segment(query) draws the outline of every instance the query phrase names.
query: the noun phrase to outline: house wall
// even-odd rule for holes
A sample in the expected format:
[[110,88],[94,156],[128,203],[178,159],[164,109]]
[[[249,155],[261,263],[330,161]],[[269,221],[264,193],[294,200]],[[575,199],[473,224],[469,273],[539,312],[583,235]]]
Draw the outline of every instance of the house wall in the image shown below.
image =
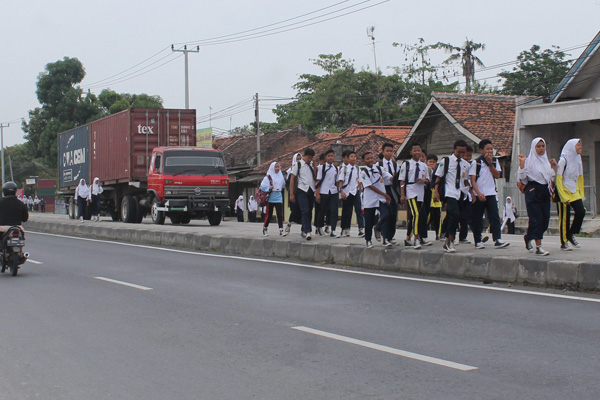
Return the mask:
[[428,127],[430,134],[420,138],[418,141],[422,144],[427,151],[428,154],[434,154],[441,158],[449,155],[453,153],[453,146],[455,141],[460,139],[464,140],[476,150],[477,150],[477,144],[463,135],[454,125],[448,122],[446,118],[436,118],[432,126]]
[[583,93],[582,98],[593,99],[595,99],[600,98],[600,79],[596,79],[592,85]]

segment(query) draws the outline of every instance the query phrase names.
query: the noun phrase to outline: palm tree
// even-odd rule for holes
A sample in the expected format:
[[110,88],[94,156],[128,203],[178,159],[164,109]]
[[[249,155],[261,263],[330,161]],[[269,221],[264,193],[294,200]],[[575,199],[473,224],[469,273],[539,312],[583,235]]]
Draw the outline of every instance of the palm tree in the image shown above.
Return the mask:
[[474,52],[480,49],[485,51],[485,44],[480,43],[476,43],[467,38],[462,47],[457,47],[448,43],[438,42],[434,47],[438,49],[443,49],[447,52],[452,54],[442,63],[447,64],[451,64],[459,59],[462,67],[463,75],[466,80],[466,92],[470,94],[475,76],[475,65],[481,67],[485,66],[481,60],[473,54]]

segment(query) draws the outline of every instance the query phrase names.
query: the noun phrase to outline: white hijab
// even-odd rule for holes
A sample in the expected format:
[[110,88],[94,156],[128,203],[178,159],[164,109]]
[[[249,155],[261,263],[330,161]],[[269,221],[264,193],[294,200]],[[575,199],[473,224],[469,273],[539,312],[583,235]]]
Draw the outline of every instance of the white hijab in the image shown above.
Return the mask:
[[[516,218],[514,212],[514,204],[512,201],[512,197],[508,196],[505,203],[504,208],[504,218],[508,219],[512,222],[514,222]],[[510,204],[509,202],[510,199]]]
[[302,155],[300,154],[302,153],[295,153],[293,157],[291,167],[286,171],[287,175],[286,178],[289,178],[291,173],[293,169],[297,163],[297,157]]
[[562,174],[563,178],[563,185],[572,193],[576,193],[578,180],[580,175],[583,175],[583,168],[581,155],[577,153],[575,147],[581,140],[576,138],[574,139],[570,139],[564,146],[561,152],[561,158],[565,158],[566,162],[566,167]]
[[275,171],[275,167],[279,162],[272,162],[266,175],[263,179],[260,186],[263,187],[270,187],[271,185],[270,180],[269,182],[268,176],[270,176],[273,181],[273,185],[274,191],[282,191],[285,186],[285,180],[281,170],[277,174]]
[[244,208],[244,200],[243,195],[240,195],[236,201],[234,207],[234,209],[240,208],[243,212]]
[[76,194],[81,197],[83,198],[87,198],[89,195],[89,186],[86,184],[84,179],[81,179],[79,184],[77,188],[76,189]]
[[248,211],[256,211],[258,207],[258,205],[252,194],[248,202]]
[[525,161],[525,172],[528,180],[535,181],[542,184],[549,184],[553,175],[553,171],[550,164],[546,150],[543,155],[538,155],[536,151],[536,145],[541,141],[545,142],[544,138],[538,137],[532,140],[529,155]]
[[99,194],[100,192],[99,177],[95,177],[93,181],[93,183],[90,188],[92,194]]

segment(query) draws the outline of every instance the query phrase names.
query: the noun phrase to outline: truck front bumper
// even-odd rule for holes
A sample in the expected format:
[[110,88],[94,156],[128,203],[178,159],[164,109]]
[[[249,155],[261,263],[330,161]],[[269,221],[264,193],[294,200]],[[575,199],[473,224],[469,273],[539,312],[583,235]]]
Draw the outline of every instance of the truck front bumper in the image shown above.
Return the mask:
[[229,209],[229,199],[201,198],[203,197],[192,197],[185,199],[180,198],[176,199],[167,199],[162,207],[157,207],[157,211],[172,212],[189,212],[212,211],[218,211],[227,212]]

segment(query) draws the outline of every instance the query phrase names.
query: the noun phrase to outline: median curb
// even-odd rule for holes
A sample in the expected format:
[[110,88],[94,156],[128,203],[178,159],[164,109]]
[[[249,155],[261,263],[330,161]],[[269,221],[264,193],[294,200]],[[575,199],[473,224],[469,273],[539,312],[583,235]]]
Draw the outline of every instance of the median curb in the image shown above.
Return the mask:
[[558,260],[546,258],[525,258],[462,253],[449,254],[438,250],[416,250],[397,247],[386,248],[382,247],[367,248],[363,245],[337,243],[333,244],[286,240],[266,237],[250,237],[173,231],[162,225],[161,230],[141,229],[135,225],[119,224],[117,228],[97,225],[39,221],[30,221],[23,225],[27,230],[81,237],[119,241],[140,244],[180,248],[201,251],[207,251],[245,256],[285,258],[307,262],[328,263],[374,270],[438,276],[471,280],[479,280],[578,290],[600,291],[600,263],[581,261]]

